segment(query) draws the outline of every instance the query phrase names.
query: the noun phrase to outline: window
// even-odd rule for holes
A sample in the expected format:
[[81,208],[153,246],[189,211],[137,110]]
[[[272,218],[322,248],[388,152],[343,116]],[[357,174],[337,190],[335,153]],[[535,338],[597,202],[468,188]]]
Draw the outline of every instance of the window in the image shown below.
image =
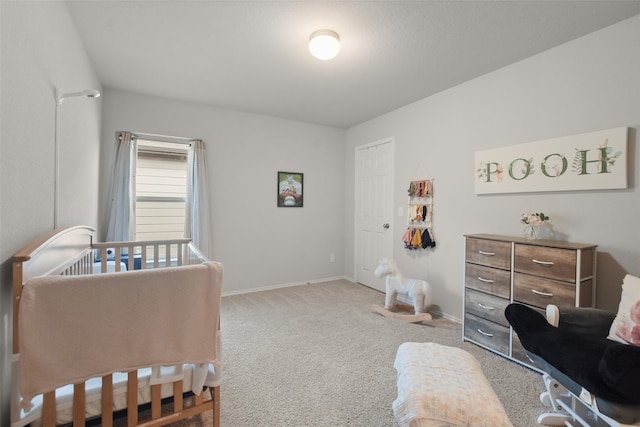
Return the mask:
[[135,240],[142,241],[154,240],[177,239],[184,237],[185,207],[188,145],[183,143],[156,141],[145,139],[137,139],[137,145],[135,189]]
[[151,241],[190,238],[206,257],[211,251],[210,233],[210,223],[205,152],[205,145],[203,140],[174,137],[136,134],[126,131],[119,131],[116,135],[116,148],[109,208],[107,215],[106,241]]

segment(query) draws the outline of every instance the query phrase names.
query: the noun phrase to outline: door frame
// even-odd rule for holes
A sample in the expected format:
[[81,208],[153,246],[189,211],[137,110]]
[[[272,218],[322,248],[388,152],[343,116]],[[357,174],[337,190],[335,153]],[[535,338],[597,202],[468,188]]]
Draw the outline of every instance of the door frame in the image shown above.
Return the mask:
[[[356,199],[359,187],[359,182],[358,151],[385,144],[390,144],[392,160],[391,162],[390,181],[391,192],[390,199],[395,202],[395,137],[387,137],[375,141],[359,145],[354,148],[354,196],[353,200],[354,204],[354,229],[353,238],[354,246],[353,273],[354,281],[359,284],[357,271],[359,250],[358,243],[359,222]],[[394,259],[394,247],[393,238],[391,238],[387,249],[389,254],[390,259]],[[391,233],[394,233],[394,210],[393,205],[390,210],[390,216],[389,221],[391,224]]]

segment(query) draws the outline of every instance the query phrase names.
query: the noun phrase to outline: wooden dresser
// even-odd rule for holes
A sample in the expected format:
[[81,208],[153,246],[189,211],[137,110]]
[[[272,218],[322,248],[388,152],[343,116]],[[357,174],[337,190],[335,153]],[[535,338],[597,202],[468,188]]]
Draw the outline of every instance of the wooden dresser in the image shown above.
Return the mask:
[[595,305],[595,267],[596,245],[582,244],[548,240],[529,240],[522,238],[485,234],[465,235],[465,261],[463,339],[477,344],[504,356],[534,368],[533,364],[526,356],[517,336],[511,329],[504,315],[504,310],[510,302],[521,302],[544,312],[547,304],[555,304],[559,306],[583,306],[590,307]]

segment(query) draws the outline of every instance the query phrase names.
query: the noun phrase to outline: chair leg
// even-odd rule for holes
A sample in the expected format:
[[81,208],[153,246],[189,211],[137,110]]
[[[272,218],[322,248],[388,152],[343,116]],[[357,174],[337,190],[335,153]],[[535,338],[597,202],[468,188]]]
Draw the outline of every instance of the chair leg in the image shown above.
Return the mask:
[[632,427],[625,424],[621,424],[614,420],[599,413],[597,407],[593,407],[584,401],[570,393],[566,388],[548,374],[543,374],[543,380],[547,391],[541,393],[540,398],[541,402],[553,412],[541,414],[536,421],[542,425],[552,426],[579,427]]
[[546,413],[540,415],[537,420],[538,424],[546,426],[572,426],[571,422],[573,418],[568,415],[564,415],[555,413]]
[[550,409],[553,412],[541,414],[536,421],[540,424],[551,426],[563,426],[572,425],[571,422],[573,418],[570,414],[566,412],[562,406],[558,403],[561,398],[569,394],[567,390],[548,374],[543,374],[543,380],[545,385],[546,391],[540,394],[540,399],[544,406]]
[[564,409],[556,402],[563,396],[569,396],[570,394],[567,389],[563,386],[556,380],[547,374],[544,374],[543,377],[544,384],[547,391],[542,393],[540,397],[543,404],[553,410],[554,412],[565,413]]

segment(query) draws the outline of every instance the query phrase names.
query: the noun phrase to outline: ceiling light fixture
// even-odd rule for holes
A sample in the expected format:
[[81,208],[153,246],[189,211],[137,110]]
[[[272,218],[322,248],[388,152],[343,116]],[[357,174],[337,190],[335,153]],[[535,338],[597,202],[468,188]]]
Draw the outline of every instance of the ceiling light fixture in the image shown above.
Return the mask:
[[326,29],[322,29],[314,32],[311,34],[309,44],[309,52],[316,58],[322,60],[328,60],[334,58],[339,53],[340,49],[339,35],[334,31]]

